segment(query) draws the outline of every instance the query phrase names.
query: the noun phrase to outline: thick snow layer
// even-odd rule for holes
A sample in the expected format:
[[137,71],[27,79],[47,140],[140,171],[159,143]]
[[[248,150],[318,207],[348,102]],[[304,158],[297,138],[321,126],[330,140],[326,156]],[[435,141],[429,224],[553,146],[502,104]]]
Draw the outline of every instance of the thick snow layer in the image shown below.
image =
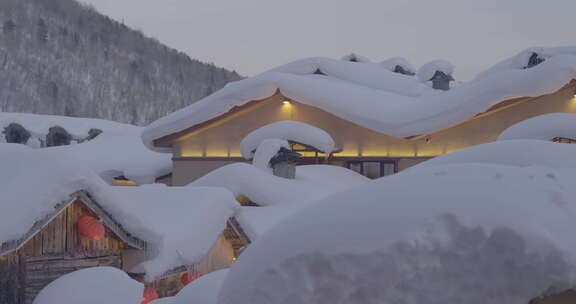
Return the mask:
[[240,143],[240,149],[244,158],[248,159],[252,159],[253,153],[263,140],[268,139],[282,139],[295,142],[313,147],[327,154],[332,153],[335,149],[335,143],[331,136],[323,130],[305,123],[294,121],[281,121],[264,126],[249,133]]
[[227,220],[234,215],[239,206],[230,192],[222,188],[200,187],[168,187],[164,185],[159,184],[136,187],[110,187],[104,192],[98,192],[95,197],[118,221],[122,222],[124,228],[135,236],[148,242],[154,249],[149,260],[140,265],[146,274],[147,279],[153,279],[167,271],[183,265],[191,265],[199,261],[207,254],[226,227]]
[[193,182],[188,186],[206,186],[223,187],[233,192],[235,196],[244,195],[257,204],[264,207],[243,207],[238,216],[236,217],[251,240],[255,240],[266,231],[287,216],[293,213],[309,203],[335,193],[349,189],[369,182],[369,179],[355,172],[342,167],[326,165],[309,165],[296,167],[296,178],[292,180],[274,176],[249,164],[237,163],[220,168]]
[[263,170],[269,173],[272,173],[272,170],[270,166],[270,161],[273,157],[277,155],[281,148],[285,148],[290,149],[290,145],[286,140],[282,139],[268,138],[260,142],[256,149],[256,152],[253,159],[253,165],[258,168]]
[[218,295],[222,284],[228,273],[229,269],[223,269],[221,270],[215,271],[205,275],[189,284],[178,293],[170,303],[177,304],[189,304],[193,303],[204,304],[216,304]]
[[32,134],[27,144],[35,147],[39,147],[38,140],[44,141],[49,129],[55,126],[63,127],[77,140],[84,140],[88,135],[89,130],[95,128],[103,131],[96,138],[77,144],[47,148],[61,152],[63,159],[73,158],[89,167],[110,184],[116,177],[123,176],[140,184],[153,183],[156,178],[171,173],[172,165],[170,157],[164,154],[153,152],[146,148],[141,141],[141,135],[143,128],[99,119],[77,118],[59,116],[16,113],[0,113],[0,138],[4,138],[2,133],[5,127],[12,123],[19,123]]
[[560,137],[576,139],[576,114],[560,113],[553,113],[538,116],[522,121],[508,128],[499,136],[498,140],[523,139],[528,139],[551,140],[556,137]]
[[296,166],[296,179],[288,179],[274,176],[252,165],[243,163],[235,163],[219,168],[196,180],[187,186],[195,186],[223,187],[231,191],[235,196],[244,195],[259,205],[264,206],[288,204],[295,202],[313,200],[370,181],[367,178],[351,170],[342,167],[327,165],[316,165]]
[[[167,149],[153,147],[152,140],[180,131],[228,112],[232,107],[273,96],[278,90],[287,98],[319,108],[332,114],[370,129],[396,137],[406,137],[430,132],[465,120],[488,109],[501,101],[521,96],[533,97],[555,92],[576,78],[576,48],[548,48],[539,50],[548,58],[537,66],[526,69],[512,62],[528,61],[524,52],[490,69],[471,81],[463,83],[448,91],[435,90],[414,77],[391,72],[376,63],[359,63],[323,58],[311,58],[292,62],[251,78],[232,83],[213,94],[185,108],[175,112],[150,124],[143,133],[143,141],[149,148],[167,152]],[[451,71],[447,66],[436,64],[433,68]],[[430,76],[422,70],[421,77]],[[324,75],[315,75],[319,69]]]
[[199,261],[209,250],[225,227],[228,219],[233,216],[239,207],[233,195],[227,190],[220,188],[196,187],[168,187],[164,185],[146,185],[138,187],[115,187],[107,185],[89,169],[71,159],[63,158],[61,153],[48,149],[31,149],[23,145],[13,144],[0,144],[0,195],[3,199],[0,205],[0,244],[20,238],[31,228],[36,221],[52,213],[56,204],[70,200],[70,195],[77,191],[84,190],[91,194],[95,201],[131,234],[147,242],[149,246],[149,260],[141,265],[148,278],[153,278],[175,267],[192,264]]
[[417,71],[416,75],[418,79],[422,82],[427,82],[431,80],[437,71],[442,72],[447,75],[452,75],[454,71],[454,66],[450,62],[443,60],[435,60],[425,64]]
[[132,279],[125,273],[117,268],[109,267],[95,267],[76,271],[62,276],[48,284],[34,299],[33,304],[69,304],[76,303],[80,304],[125,303],[131,303],[136,304],[141,302],[144,287],[142,284]]
[[427,167],[407,171],[371,182],[320,200],[295,213],[267,232],[256,242],[246,249],[230,270],[219,297],[219,304],[302,303],[384,303],[429,304],[454,303],[484,304],[488,298],[491,304],[524,304],[547,291],[576,287],[576,239],[572,236],[576,226],[576,172],[572,170],[538,167],[522,168],[498,165],[473,164]]
[[382,66],[388,70],[394,72],[397,66],[398,66],[402,67],[405,71],[410,72],[415,74],[417,71],[405,58],[401,57],[393,57],[378,63]]
[[564,144],[538,140],[506,140],[470,147],[433,158],[408,169],[409,170],[417,169],[422,167],[437,166],[441,165],[473,163],[482,164],[496,164],[520,167],[538,166],[552,168],[571,168],[576,169],[576,145]]

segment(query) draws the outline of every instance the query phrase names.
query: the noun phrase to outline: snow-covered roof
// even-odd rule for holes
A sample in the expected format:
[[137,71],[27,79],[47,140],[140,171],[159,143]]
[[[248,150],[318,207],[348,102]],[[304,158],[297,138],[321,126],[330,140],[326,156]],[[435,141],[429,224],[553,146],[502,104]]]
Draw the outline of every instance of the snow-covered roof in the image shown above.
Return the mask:
[[528,139],[551,140],[557,137],[576,139],[576,114],[560,113],[552,113],[538,116],[522,121],[508,128],[499,136],[498,140],[523,139]]
[[81,143],[64,146],[45,148],[61,152],[61,158],[73,158],[92,169],[105,180],[110,183],[114,178],[123,176],[139,184],[152,183],[156,178],[171,173],[172,165],[170,157],[164,154],[151,151],[142,144],[141,135],[143,128],[131,125],[98,119],[65,117],[61,116],[28,114],[20,113],[0,113],[0,143],[6,139],[2,135],[3,129],[12,123],[18,123],[32,134],[26,145],[38,149],[40,140],[44,140],[51,127],[60,126],[70,133],[75,140],[84,140],[91,129],[98,129],[103,132],[93,139]]
[[523,168],[489,164],[456,164],[423,167],[376,180],[311,204],[282,221],[245,250],[229,272],[219,297],[219,304],[292,303],[485,303],[487,298],[493,304],[525,303],[551,290],[562,290],[576,287],[576,239],[572,236],[576,226],[576,174],[573,169],[538,167]]
[[51,282],[41,290],[34,300],[32,304],[54,304],[75,303],[90,304],[113,303],[140,303],[144,289],[144,285],[134,280],[121,270],[113,267],[94,267],[76,271],[66,274]]
[[18,239],[28,233],[37,221],[53,215],[56,206],[63,202],[71,202],[71,195],[78,191],[87,191],[97,204],[109,214],[114,220],[135,237],[146,242],[151,250],[150,258],[141,267],[150,279],[176,267],[193,264],[199,261],[211,248],[226,225],[227,220],[234,215],[239,207],[231,193],[224,188],[194,187],[168,187],[164,185],[147,185],[136,187],[113,187],[103,182],[92,170],[52,149],[34,149],[18,144],[0,144],[0,196],[4,198],[0,207],[0,244]]
[[[152,123],[143,132],[143,141],[150,149],[167,152],[166,148],[154,147],[154,140],[183,130],[226,113],[236,106],[244,105],[250,101],[265,99],[279,92],[290,99],[322,109],[339,117],[378,132],[397,137],[407,137],[426,133],[458,123],[485,111],[499,102],[521,96],[538,96],[557,91],[576,77],[576,47],[556,48],[531,48],[490,68],[471,81],[462,83],[448,91],[434,90],[430,85],[417,77],[392,72],[380,63],[353,62],[323,58],[311,58],[295,61],[250,78],[229,84],[213,94],[187,107],[175,112]],[[546,61],[527,69],[529,58],[535,53]],[[444,62],[429,65],[450,73],[453,68]],[[427,68],[419,73],[428,75],[431,69]]]

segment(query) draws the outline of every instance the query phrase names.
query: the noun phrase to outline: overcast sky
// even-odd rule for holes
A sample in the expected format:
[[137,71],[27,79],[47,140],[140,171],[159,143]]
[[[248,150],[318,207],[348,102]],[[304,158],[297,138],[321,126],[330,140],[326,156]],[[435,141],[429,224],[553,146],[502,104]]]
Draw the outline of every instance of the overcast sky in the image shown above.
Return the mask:
[[442,58],[456,64],[456,78],[468,79],[492,64],[531,46],[576,45],[576,0],[329,0],[80,0],[91,4],[101,12],[138,29],[172,47],[182,51],[197,59],[235,70],[244,75],[250,76],[296,59],[315,56],[339,58],[351,51],[378,61],[394,56],[403,56],[418,67],[427,61]]

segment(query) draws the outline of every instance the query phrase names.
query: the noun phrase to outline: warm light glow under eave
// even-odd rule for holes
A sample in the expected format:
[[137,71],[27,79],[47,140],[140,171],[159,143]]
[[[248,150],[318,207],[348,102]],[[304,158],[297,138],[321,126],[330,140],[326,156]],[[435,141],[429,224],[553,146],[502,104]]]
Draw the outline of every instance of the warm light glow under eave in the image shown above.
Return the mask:
[[281,102],[283,103],[281,104],[287,105],[291,105],[291,102],[289,100],[285,100]]

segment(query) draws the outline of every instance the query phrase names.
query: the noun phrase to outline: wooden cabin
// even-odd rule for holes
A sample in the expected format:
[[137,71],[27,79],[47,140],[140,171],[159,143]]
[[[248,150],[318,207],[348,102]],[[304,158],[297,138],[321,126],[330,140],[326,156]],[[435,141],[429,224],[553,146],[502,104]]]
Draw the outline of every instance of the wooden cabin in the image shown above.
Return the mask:
[[[18,239],[0,245],[0,304],[30,304],[41,289],[54,280],[63,275],[80,269],[99,266],[110,266],[122,269],[135,279],[144,282],[144,275],[133,268],[147,259],[147,243],[135,237],[114,220],[114,215],[107,213],[87,192],[81,191],[73,194],[69,200],[55,205],[54,211],[35,223],[27,233]],[[183,286],[180,280],[184,272],[193,271],[203,274],[230,266],[243,246],[247,245],[249,241],[235,220],[231,218],[227,227],[209,253],[200,261],[193,265],[183,266],[168,272],[154,282],[145,282],[146,286],[154,288],[161,297],[175,295]],[[81,234],[77,225],[78,220],[87,215],[99,219],[105,228],[105,236],[98,240],[91,240]]]

